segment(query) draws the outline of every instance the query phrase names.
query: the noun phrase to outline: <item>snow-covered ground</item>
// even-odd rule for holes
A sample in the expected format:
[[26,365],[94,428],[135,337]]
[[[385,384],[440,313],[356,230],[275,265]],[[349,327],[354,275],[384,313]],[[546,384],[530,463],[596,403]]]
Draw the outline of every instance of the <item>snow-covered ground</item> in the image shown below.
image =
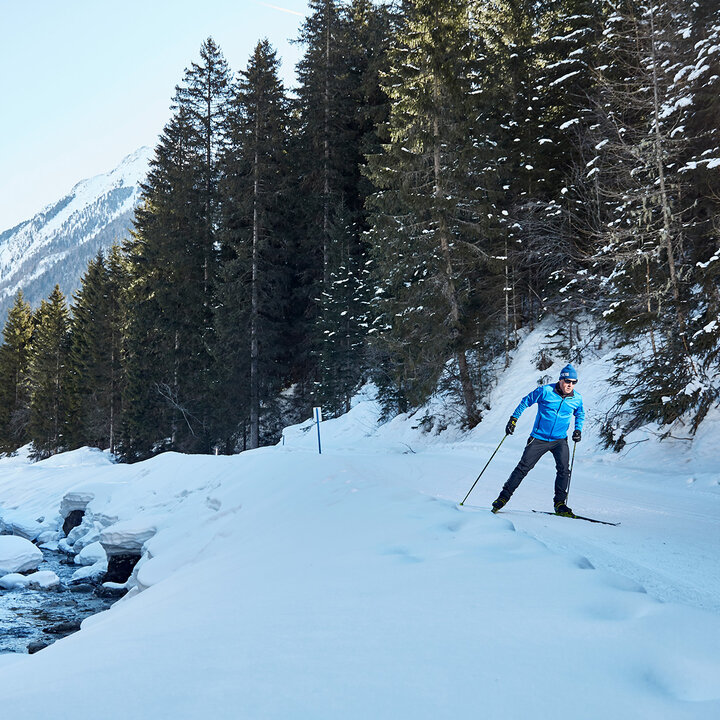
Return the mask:
[[169,453],[133,466],[116,465],[98,451],[82,450],[32,465],[23,457],[0,460],[0,518],[10,518],[23,533],[51,540],[64,512],[89,501],[85,522],[68,540],[74,551],[139,547],[144,552],[129,594],[108,611],[85,621],[82,630],[31,656],[0,655],[0,705],[4,714],[35,718],[271,719],[466,718],[720,718],[720,475],[716,445],[720,415],[714,410],[695,441],[641,442],[619,456],[598,449],[596,428],[610,400],[604,359],[581,364],[579,386],[588,410],[588,424],[577,450],[569,503],[579,513],[621,523],[617,528],[530,512],[551,508],[554,466],[549,456],[527,477],[502,515],[487,510],[520,455],[535,409],[524,414],[462,509],[457,506],[502,438],[508,414],[542,374],[556,376],[561,363],[541,374],[532,366],[540,334],[523,345],[492,396],[492,410],[471,434],[422,432],[417,418],[402,417],[378,426],[378,409],[371,397],[360,398],[349,415],[322,424],[323,454],[318,456],[315,429],[310,423],[286,430],[284,444],[232,457],[183,456]]

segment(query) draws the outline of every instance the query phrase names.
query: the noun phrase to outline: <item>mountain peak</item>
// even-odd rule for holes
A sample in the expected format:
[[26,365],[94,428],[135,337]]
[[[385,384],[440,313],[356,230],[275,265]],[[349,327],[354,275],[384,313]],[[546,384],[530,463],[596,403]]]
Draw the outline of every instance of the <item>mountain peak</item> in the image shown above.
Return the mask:
[[88,262],[98,251],[105,250],[115,242],[127,237],[141,192],[140,185],[145,179],[153,152],[150,147],[141,147],[124,158],[117,167],[108,172],[78,182],[67,195],[44,208],[32,218],[0,234],[0,317],[3,317],[18,290],[22,289],[27,300],[35,307],[47,295],[57,282],[67,296],[77,289]]

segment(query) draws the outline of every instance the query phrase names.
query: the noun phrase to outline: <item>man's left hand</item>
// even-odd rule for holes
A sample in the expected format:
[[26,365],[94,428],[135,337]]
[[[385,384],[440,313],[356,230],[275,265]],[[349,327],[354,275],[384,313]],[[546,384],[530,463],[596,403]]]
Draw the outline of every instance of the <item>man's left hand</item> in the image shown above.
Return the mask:
[[582,437],[581,431],[577,429],[575,431],[574,429],[572,436],[572,440],[577,443],[581,441]]

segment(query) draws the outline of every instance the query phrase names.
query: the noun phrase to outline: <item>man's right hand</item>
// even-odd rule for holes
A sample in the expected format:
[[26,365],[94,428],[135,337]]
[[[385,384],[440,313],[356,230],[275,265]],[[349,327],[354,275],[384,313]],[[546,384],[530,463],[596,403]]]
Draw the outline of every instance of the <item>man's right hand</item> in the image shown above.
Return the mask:
[[507,424],[505,429],[506,433],[506,435],[512,435],[514,432],[516,426],[517,420],[517,418],[513,417],[511,417]]

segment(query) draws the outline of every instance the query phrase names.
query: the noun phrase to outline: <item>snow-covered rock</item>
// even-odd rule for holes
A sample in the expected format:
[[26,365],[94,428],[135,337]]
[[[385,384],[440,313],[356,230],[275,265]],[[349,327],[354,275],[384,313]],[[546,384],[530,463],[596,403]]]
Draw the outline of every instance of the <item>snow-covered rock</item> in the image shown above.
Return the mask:
[[44,590],[54,587],[60,584],[60,580],[56,573],[52,571],[38,571],[27,576],[28,588]]
[[0,578],[0,588],[7,590],[12,590],[23,587],[27,587],[29,581],[27,576],[17,573],[10,573]]
[[157,533],[157,526],[153,523],[148,524],[146,519],[140,518],[136,520],[130,520],[118,522],[100,532],[100,542],[108,556],[124,554],[141,554],[145,543]]
[[39,534],[37,538],[35,538],[36,542],[42,547],[46,547],[48,549],[56,549],[58,541],[62,538],[62,534],[58,531],[48,530]]
[[93,565],[99,562],[107,563],[107,555],[101,543],[97,541],[85,546],[76,556],[74,560],[75,564],[86,566]]
[[77,526],[71,530],[66,539],[67,543],[72,547],[78,539],[79,539],[89,531],[89,527],[85,527],[81,524],[82,525]]
[[108,566],[107,560],[101,560],[91,565],[80,568],[74,572],[70,579],[70,584],[74,584],[91,581],[92,582],[100,582],[107,572]]
[[94,495],[92,492],[72,491],[65,494],[63,497],[60,508],[60,513],[63,518],[67,517],[71,511],[85,511],[86,508],[89,502],[93,501]]
[[64,538],[58,542],[57,547],[59,551],[68,554],[74,554],[72,546],[68,544],[66,539]]
[[28,517],[25,513],[15,510],[3,510],[0,520],[0,533],[10,535],[16,535],[32,541],[36,539],[43,530],[43,526],[35,519]]
[[23,572],[36,569],[43,560],[42,552],[31,542],[24,538],[17,536],[2,535],[0,538],[0,575],[5,575],[11,573]]

